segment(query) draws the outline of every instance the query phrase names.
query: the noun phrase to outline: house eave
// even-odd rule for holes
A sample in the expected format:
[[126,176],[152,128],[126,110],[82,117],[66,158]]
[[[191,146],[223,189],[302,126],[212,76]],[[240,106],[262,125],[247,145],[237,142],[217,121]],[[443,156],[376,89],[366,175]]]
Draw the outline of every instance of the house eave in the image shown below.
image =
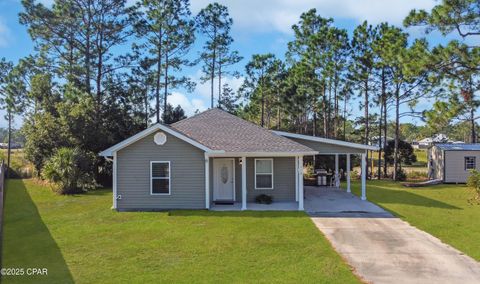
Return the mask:
[[364,150],[378,151],[380,148],[376,146],[371,145],[367,145],[350,142],[332,139],[325,138],[306,135],[286,132],[280,131],[273,131],[275,134],[289,138],[293,138],[302,139],[310,141],[341,146]]
[[217,151],[217,152],[212,151],[210,152],[206,152],[207,157],[289,157],[306,156],[310,156],[319,154],[320,153],[316,151],[296,152],[230,152],[220,151],[222,152]]
[[108,157],[112,157],[114,153],[126,147],[147,136],[157,131],[163,131],[184,141],[206,152],[217,152],[203,145],[181,133],[163,124],[158,123],[122,141],[99,153],[99,156]]

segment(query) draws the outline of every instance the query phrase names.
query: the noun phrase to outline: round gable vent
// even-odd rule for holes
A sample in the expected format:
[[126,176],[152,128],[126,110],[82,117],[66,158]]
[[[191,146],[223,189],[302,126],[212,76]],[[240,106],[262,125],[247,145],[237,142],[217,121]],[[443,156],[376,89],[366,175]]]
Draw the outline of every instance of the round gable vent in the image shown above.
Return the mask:
[[166,143],[167,139],[166,135],[162,132],[159,132],[154,135],[154,142],[158,145],[164,145]]

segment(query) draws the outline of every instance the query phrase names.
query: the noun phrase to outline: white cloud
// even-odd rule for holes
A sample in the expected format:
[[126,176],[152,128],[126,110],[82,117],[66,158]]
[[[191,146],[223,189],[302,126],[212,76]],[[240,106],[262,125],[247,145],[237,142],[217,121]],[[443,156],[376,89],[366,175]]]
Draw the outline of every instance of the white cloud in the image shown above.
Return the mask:
[[168,101],[171,105],[175,107],[179,105],[184,109],[188,117],[194,114],[197,110],[202,111],[206,110],[207,108],[203,100],[197,98],[193,98],[190,100],[185,94],[178,92],[174,92],[169,96]]
[[10,31],[4,22],[2,18],[0,18],[0,47],[4,47],[8,46],[9,42],[11,38],[11,33]]
[[[211,106],[211,98],[210,81],[206,82],[203,85],[200,80],[201,72],[202,71],[198,71],[195,75],[191,76],[192,81],[197,82],[196,89],[190,94],[186,94],[182,92],[176,91],[171,94],[168,99],[169,104],[175,107],[175,106],[180,105],[185,111],[188,116],[193,115],[197,110],[201,111],[205,110]],[[226,83],[231,87],[234,92],[237,92],[243,81],[243,78],[237,78],[229,76],[222,78],[222,85]],[[216,106],[218,99],[218,80],[214,80],[214,102]]]
[[[241,1],[235,0],[217,0],[222,4],[228,6],[231,15],[234,20],[235,28],[247,30],[251,32],[278,31],[285,33],[291,33],[291,26],[297,22],[302,13],[312,8],[316,8],[318,13],[325,17],[351,19],[357,22],[362,22],[366,20],[374,24],[384,21],[394,24],[400,25],[411,9],[424,9],[428,10],[436,4],[435,0],[298,0],[294,1],[290,0],[245,0]],[[191,4],[193,13],[196,13],[211,2],[210,0],[194,0]]]

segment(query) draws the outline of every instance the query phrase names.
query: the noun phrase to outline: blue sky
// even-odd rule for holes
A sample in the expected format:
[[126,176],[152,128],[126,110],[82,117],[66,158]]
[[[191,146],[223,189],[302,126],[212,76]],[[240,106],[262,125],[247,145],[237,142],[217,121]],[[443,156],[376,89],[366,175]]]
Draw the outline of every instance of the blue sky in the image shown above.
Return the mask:
[[[344,28],[351,32],[357,25],[365,20],[373,24],[385,21],[400,26],[404,18],[412,8],[430,10],[437,2],[433,0],[271,0],[217,0],[228,7],[234,22],[232,33],[234,40],[233,48],[239,51],[245,59],[233,68],[241,72],[252,54],[272,52],[282,59],[286,50],[288,41],[292,40],[291,25],[297,22],[301,13],[315,7],[322,16],[334,18],[336,26]],[[9,60],[15,61],[27,55],[33,51],[32,43],[24,26],[20,25],[18,21],[18,13],[23,9],[19,0],[0,0],[0,57],[5,57]],[[192,93],[187,93],[183,90],[175,90],[169,99],[172,104],[180,104],[191,115],[196,109],[205,110],[209,105],[209,83],[201,85],[199,81],[200,65],[192,68],[185,69],[183,73],[197,82],[197,89]],[[432,34],[427,37],[432,45],[446,42],[455,36],[444,37],[438,34]],[[211,2],[207,0],[191,0],[191,9],[194,14]],[[226,78],[226,82],[236,89],[241,83],[242,79]],[[414,37],[421,37],[425,36],[420,28],[409,28],[409,32]],[[190,57],[195,57],[200,47],[200,42],[191,50]],[[361,111],[352,105],[351,111],[353,117],[361,115]],[[419,109],[431,107],[431,102],[420,102]],[[50,6],[54,0],[36,0]],[[0,127],[4,127],[6,123],[4,119],[0,119]],[[17,117],[15,125],[21,125],[21,119]],[[136,0],[128,0],[132,3]]]

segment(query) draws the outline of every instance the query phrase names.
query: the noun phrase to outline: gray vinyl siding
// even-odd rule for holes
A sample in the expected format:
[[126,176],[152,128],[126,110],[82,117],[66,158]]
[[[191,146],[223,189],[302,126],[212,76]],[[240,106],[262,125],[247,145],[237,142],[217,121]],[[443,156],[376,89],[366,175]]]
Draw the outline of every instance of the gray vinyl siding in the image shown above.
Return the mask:
[[464,158],[468,156],[476,157],[476,169],[480,170],[480,151],[444,151],[445,173],[445,177],[444,181],[448,183],[465,183],[469,175],[469,170],[465,170]]
[[348,147],[344,146],[313,141],[303,139],[291,138],[289,136],[289,139],[304,145],[314,150],[319,152],[321,154],[336,154],[334,153],[343,154],[360,154],[365,153],[365,150],[361,149]]
[[[190,144],[167,133],[167,142],[163,145],[156,145],[153,140],[154,133],[118,151],[117,156],[117,194],[121,195],[121,199],[117,201],[117,209],[122,210],[132,209],[139,210],[186,209],[201,209],[205,208],[205,173],[204,168],[205,164],[203,151]],[[150,161],[170,161],[171,172],[170,175],[170,195],[150,195]]]
[[439,148],[435,146],[429,149],[429,155],[427,163],[430,163],[430,158],[432,159],[433,165],[433,178],[436,179],[444,179],[444,151]]
[[275,157],[273,160],[273,167],[274,177],[273,175],[274,184],[273,189],[257,190],[254,183],[255,178],[254,165],[255,158],[247,158],[247,202],[254,202],[256,195],[265,194],[272,196],[274,201],[295,201],[295,157]]

